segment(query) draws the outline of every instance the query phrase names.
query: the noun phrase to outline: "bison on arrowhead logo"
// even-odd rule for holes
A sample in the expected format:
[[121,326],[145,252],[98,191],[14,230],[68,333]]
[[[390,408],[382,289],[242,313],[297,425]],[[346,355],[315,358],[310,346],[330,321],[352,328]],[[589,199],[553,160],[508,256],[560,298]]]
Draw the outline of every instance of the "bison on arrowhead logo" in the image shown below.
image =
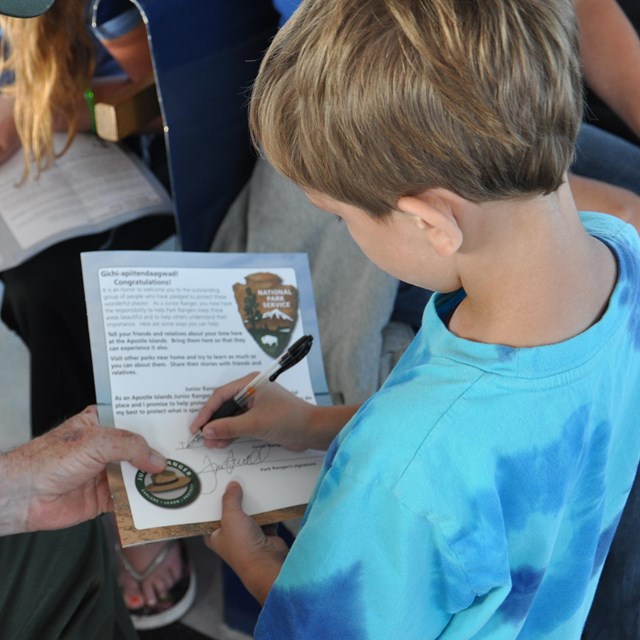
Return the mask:
[[282,354],[289,344],[298,316],[298,290],[291,285],[285,285],[280,277],[274,274],[265,272],[258,272],[245,277],[245,284],[237,283],[233,285],[234,295],[240,315],[243,321],[243,325],[259,346],[270,356],[276,358]]

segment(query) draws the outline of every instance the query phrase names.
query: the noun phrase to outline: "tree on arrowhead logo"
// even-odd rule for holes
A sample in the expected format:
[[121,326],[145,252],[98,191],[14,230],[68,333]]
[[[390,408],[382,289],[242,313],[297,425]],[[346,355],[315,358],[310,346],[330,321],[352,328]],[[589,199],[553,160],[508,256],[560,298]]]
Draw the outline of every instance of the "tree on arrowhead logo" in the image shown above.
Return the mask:
[[293,330],[297,322],[299,298],[297,289],[291,285],[286,285],[278,275],[266,272],[258,272],[245,276],[245,284],[235,283],[233,289],[236,303],[245,328],[264,352],[275,359],[282,354],[289,344]]

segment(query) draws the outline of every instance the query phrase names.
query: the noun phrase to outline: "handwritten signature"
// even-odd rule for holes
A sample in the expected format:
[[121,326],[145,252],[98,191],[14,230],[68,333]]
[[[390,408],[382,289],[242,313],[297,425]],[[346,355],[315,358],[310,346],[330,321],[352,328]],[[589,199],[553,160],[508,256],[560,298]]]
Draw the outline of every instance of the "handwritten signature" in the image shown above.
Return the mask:
[[218,473],[222,471],[230,476],[237,468],[257,465],[262,463],[269,458],[271,447],[267,444],[253,446],[251,451],[247,454],[242,456],[237,455],[231,448],[223,461],[218,463],[212,461],[209,456],[205,456],[204,461],[204,466],[198,471],[199,475],[211,474],[212,481],[212,488],[208,491],[202,491],[203,494],[213,493],[217,489],[218,483]]

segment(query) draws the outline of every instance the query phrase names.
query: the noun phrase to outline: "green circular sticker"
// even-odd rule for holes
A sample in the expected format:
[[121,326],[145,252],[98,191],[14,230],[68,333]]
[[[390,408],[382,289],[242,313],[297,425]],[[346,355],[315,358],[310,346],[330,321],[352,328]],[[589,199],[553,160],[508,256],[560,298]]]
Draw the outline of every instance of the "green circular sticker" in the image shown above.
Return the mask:
[[167,508],[177,508],[185,506],[193,502],[200,493],[201,486],[199,478],[193,470],[185,464],[168,458],[165,470],[159,473],[152,474],[142,471],[138,471],[135,477],[135,484],[138,491],[146,500],[157,506]]

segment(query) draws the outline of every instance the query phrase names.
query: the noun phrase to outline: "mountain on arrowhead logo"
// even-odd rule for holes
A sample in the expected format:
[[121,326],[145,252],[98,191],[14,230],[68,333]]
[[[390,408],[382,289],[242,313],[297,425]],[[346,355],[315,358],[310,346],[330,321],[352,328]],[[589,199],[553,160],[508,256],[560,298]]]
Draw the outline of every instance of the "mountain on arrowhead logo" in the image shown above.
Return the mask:
[[245,284],[237,283],[232,286],[238,309],[245,328],[265,353],[270,356],[275,358],[281,355],[287,347],[298,318],[298,291],[294,286],[283,284],[282,278],[277,275],[266,272],[258,272],[245,276]]

